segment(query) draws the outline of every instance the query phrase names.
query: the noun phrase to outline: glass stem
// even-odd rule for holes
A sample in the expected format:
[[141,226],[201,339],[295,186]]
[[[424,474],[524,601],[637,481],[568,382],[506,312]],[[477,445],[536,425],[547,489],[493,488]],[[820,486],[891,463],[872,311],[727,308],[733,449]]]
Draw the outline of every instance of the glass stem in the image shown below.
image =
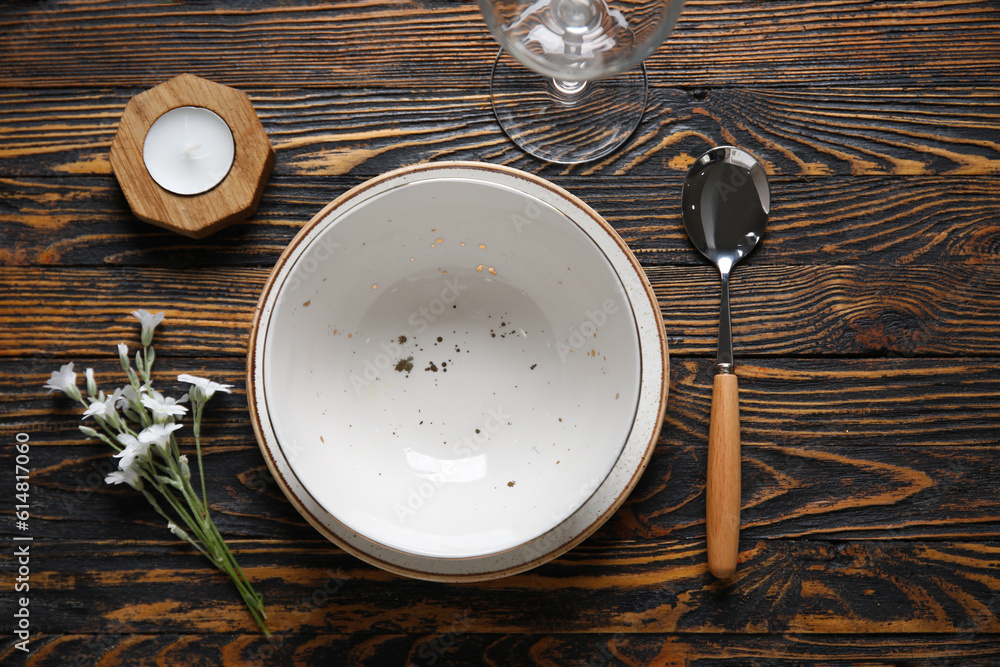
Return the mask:
[[582,99],[589,86],[589,81],[577,81],[561,80],[553,78],[550,81],[551,90],[553,98],[564,105],[570,106]]

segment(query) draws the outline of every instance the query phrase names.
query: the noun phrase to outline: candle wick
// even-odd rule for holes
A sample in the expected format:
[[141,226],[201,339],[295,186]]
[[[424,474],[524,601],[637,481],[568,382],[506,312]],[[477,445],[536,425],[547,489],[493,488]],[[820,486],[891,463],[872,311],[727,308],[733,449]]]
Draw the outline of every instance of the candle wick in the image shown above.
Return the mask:
[[203,147],[201,143],[191,145],[185,148],[181,152],[182,156],[186,158],[193,158],[192,153],[199,149]]

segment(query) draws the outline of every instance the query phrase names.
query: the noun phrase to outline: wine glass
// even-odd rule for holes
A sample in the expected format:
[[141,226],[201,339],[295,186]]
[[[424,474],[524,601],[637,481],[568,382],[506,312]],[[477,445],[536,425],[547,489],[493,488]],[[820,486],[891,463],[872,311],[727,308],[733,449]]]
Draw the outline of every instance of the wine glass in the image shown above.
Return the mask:
[[477,0],[490,31],[502,47],[494,62],[490,87],[492,106],[503,130],[513,142],[532,155],[551,162],[568,164],[592,161],[609,154],[627,141],[638,125],[645,108],[649,85],[643,60],[657,48],[674,27],[685,0],[575,0]]

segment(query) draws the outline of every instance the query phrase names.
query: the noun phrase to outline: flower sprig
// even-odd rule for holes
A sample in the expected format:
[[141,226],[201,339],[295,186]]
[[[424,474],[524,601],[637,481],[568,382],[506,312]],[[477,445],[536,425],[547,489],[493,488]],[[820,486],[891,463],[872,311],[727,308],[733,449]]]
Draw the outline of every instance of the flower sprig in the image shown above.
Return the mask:
[[[134,364],[124,343],[118,345],[118,355],[129,382],[109,395],[99,390],[92,369],[86,369],[86,398],[78,387],[73,362],[52,373],[44,388],[61,392],[84,407],[83,418],[93,420],[97,428],[81,424],[80,431],[88,437],[99,439],[113,449],[119,468],[106,476],[105,482],[114,485],[123,483],[142,493],[154,510],[164,518],[171,533],[188,542],[231,578],[257,624],[269,636],[262,596],[255,591],[219,532],[209,514],[202,456],[200,427],[205,404],[218,392],[230,393],[232,385],[222,384],[188,374],[180,374],[177,381],[190,385],[189,391],[179,399],[167,397],[154,389],[151,377],[155,354],[152,344],[155,327],[163,321],[164,313],[151,314],[143,309],[130,313],[140,321],[142,349],[135,353]],[[191,483],[192,474],[187,456],[181,453],[175,434],[183,426],[178,420],[189,412],[190,405],[201,496]]]

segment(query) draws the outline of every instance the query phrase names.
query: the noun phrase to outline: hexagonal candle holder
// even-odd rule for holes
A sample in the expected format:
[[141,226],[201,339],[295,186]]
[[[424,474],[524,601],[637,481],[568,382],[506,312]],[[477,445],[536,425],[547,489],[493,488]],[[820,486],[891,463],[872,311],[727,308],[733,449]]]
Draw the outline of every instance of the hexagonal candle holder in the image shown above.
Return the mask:
[[110,150],[111,167],[134,215],[144,221],[196,239],[203,238],[228,225],[252,215],[256,210],[275,159],[275,152],[247,95],[241,91],[188,74],[183,74],[133,97],[126,105]]

